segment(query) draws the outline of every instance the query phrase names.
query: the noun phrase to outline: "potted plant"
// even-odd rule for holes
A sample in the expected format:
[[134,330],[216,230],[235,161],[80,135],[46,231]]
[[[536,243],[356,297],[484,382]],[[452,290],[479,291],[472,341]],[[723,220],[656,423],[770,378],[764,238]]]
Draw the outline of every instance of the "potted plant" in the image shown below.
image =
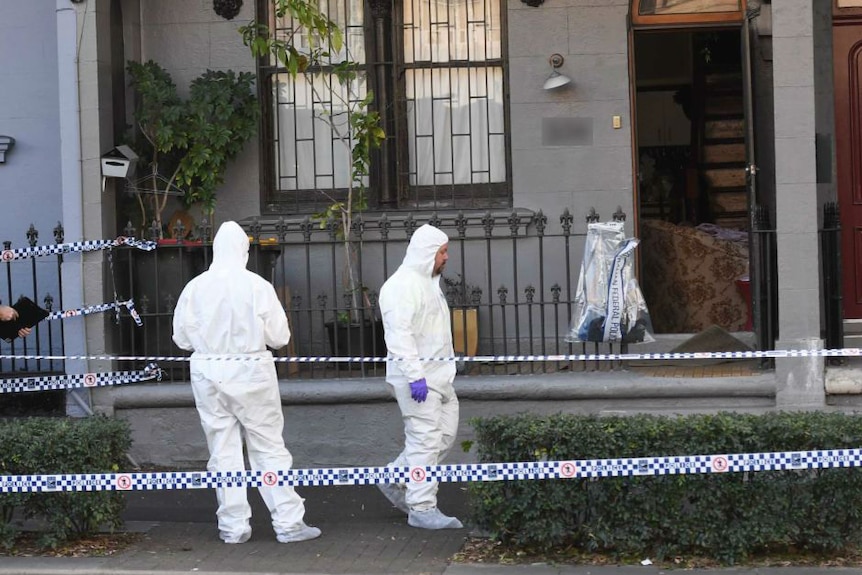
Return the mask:
[[143,63],[129,61],[127,68],[137,99],[135,114],[139,149],[144,151],[146,169],[145,174],[134,182],[130,190],[137,200],[142,230],[152,227],[161,239],[171,232],[162,217],[171,197],[177,197],[185,206],[200,205],[204,215],[211,221],[216,199],[216,190],[223,182],[227,164],[236,157],[256,130],[259,112],[256,96],[253,90],[254,74],[242,72],[208,70],[191,82],[188,100],[180,99],[170,74],[153,60]]
[[453,346],[456,354],[470,357],[476,355],[478,348],[478,306],[481,300],[482,289],[466,283],[460,274],[456,274],[455,278],[443,276],[444,292],[450,307],[453,336]]
[[[334,22],[321,13],[317,3],[303,0],[276,0],[276,18],[290,16],[293,20],[292,33],[285,39],[273,37],[267,25],[255,22],[240,28],[244,43],[257,58],[272,55],[294,79],[303,74],[318,100],[331,99],[347,112],[336,117],[316,110],[314,119],[326,122],[340,144],[346,146],[350,153],[345,155],[349,175],[345,199],[337,199],[323,190],[318,190],[330,203],[314,216],[322,229],[334,225],[344,250],[344,292],[349,300],[345,310],[337,313],[333,321],[326,324],[333,355],[385,355],[382,325],[366,313],[371,307],[366,286],[361,284],[356,266],[358,252],[361,248],[361,239],[356,239],[353,233],[355,216],[367,207],[366,187],[372,153],[385,139],[378,112],[372,109],[373,92],[369,90],[364,97],[357,97],[359,65],[351,59],[341,31]],[[301,51],[294,46],[294,38],[301,35],[305,46]],[[334,77],[342,89],[334,89],[330,83]],[[318,93],[322,88],[326,93],[324,98]]]

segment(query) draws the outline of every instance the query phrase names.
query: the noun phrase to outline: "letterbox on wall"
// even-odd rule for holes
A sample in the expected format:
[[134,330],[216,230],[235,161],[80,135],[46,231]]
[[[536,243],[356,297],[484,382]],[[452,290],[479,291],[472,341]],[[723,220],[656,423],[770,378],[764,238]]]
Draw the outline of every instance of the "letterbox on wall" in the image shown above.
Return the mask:
[[134,173],[135,167],[139,156],[129,147],[125,145],[119,145],[108,152],[101,157],[102,185],[103,192],[105,188],[105,178],[110,177],[125,178]]

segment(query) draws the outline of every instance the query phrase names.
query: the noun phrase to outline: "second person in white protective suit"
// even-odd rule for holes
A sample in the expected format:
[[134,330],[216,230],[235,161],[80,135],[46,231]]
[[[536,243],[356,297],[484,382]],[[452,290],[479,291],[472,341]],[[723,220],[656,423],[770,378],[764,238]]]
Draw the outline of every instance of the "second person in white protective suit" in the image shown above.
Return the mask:
[[[190,367],[193,393],[210,454],[208,471],[244,471],[243,434],[252,470],[285,471],[292,467],[292,456],[284,445],[283,432],[284,421],[275,367],[268,347],[276,349],[288,344],[290,336],[286,315],[271,284],[246,268],[249,248],[248,236],[237,223],[229,221],[220,226],[213,243],[213,260],[208,270],[190,281],[183,290],[176,305],[173,321],[173,340],[182,349],[193,351]],[[258,488],[271,514],[272,525],[279,542],[287,543],[317,538],[321,531],[304,523],[304,501],[289,484]],[[219,536],[226,543],[245,543],[251,536],[251,510],[244,487],[217,487]]]
[[[382,286],[379,299],[389,357],[400,360],[387,362],[386,381],[390,385],[401,412],[405,430],[405,443],[403,451],[390,466],[436,466],[448,453],[456,438],[459,416],[459,404],[453,385],[456,369],[454,361],[426,361],[419,358],[454,357],[449,309],[439,284],[440,276],[448,258],[448,236],[436,227],[424,224],[412,235],[402,264]],[[411,481],[405,486],[401,484],[382,484],[378,487],[396,507],[408,514],[408,525],[429,529],[462,528],[458,518],[445,516],[437,507],[437,482]]]

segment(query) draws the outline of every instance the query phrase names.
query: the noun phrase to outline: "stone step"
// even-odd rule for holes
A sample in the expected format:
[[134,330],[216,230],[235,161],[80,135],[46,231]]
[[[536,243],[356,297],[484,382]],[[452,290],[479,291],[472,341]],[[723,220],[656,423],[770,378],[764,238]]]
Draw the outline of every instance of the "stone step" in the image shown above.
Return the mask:
[[859,336],[862,338],[862,319],[845,319],[843,323],[843,329],[845,337],[852,335]]
[[709,144],[704,146],[702,159],[703,163],[710,164],[714,164],[738,162],[744,163],[746,159],[746,148],[744,143],[732,143],[728,144]]

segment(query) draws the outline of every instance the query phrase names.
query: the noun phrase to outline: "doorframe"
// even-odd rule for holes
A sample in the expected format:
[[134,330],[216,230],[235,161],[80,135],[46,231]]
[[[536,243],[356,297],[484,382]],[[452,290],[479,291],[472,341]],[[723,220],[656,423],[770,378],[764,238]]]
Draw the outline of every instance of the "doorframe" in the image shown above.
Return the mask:
[[[750,17],[746,0],[740,0],[741,10],[733,13],[721,14],[722,18],[716,18],[716,13],[709,15],[671,15],[640,17],[635,17],[636,10],[641,0],[630,0],[627,22],[630,117],[631,125],[631,150],[633,203],[633,225],[635,235],[640,235],[640,206],[639,165],[637,93],[637,64],[635,50],[635,32],[662,31],[673,32],[715,30],[736,30],[740,35],[745,33],[746,23]],[[746,141],[754,129],[754,121],[745,114]],[[752,265],[752,254],[749,250],[749,280],[753,286],[758,280],[754,276]],[[636,276],[641,280],[641,258],[640,251],[636,251]],[[760,330],[755,317],[751,317],[756,339]],[[748,147],[754,145],[753,139],[746,143],[746,161],[751,164],[749,160]],[[753,191],[749,190],[749,205],[755,200]],[[753,228],[749,221],[749,238]],[[749,53],[749,62],[740,64],[751,65]],[[752,90],[753,86],[749,85],[745,89]],[[740,52],[740,60],[745,55]],[[756,174],[751,175],[756,180]]]

